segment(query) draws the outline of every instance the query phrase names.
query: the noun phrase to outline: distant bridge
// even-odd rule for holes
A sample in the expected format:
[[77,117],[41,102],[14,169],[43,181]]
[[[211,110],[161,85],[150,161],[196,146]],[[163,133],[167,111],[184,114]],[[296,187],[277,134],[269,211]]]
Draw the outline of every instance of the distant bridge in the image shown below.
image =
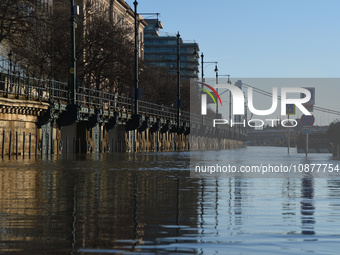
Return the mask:
[[[288,136],[290,136],[290,147],[296,147],[298,153],[305,153],[306,149],[306,137],[303,133],[301,123],[295,128],[291,128],[290,134],[286,128],[268,128],[261,130],[248,130],[248,139],[247,144],[254,146],[267,146],[288,147]],[[330,142],[327,136],[327,127],[313,127],[310,129],[311,133],[309,134],[308,149],[309,153],[332,153],[332,147]]]

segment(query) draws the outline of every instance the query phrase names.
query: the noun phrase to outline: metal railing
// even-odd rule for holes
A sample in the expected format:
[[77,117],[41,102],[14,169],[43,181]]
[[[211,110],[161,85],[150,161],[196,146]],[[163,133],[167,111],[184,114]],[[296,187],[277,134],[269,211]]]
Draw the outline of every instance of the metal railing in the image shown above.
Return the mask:
[[[12,97],[20,99],[35,100],[47,102],[54,102],[67,104],[70,100],[70,95],[67,83],[57,81],[50,79],[39,79],[32,77],[17,74],[1,73],[0,71],[0,95],[8,98]],[[118,95],[119,94],[106,92],[92,88],[79,87],[77,91],[77,103],[83,107],[100,109],[110,111],[114,111],[132,113],[134,100],[130,98]],[[177,109],[144,101],[139,101],[139,113],[156,116],[162,118],[177,119]],[[188,112],[181,111],[181,121],[190,121],[190,113]]]
[[[57,81],[50,79],[39,79],[18,74],[2,73],[0,71],[0,93],[3,97],[42,101],[51,103],[53,102],[67,104],[70,102],[70,94],[67,83]],[[101,109],[105,111],[115,111],[123,113],[133,113],[133,108],[134,100],[130,98],[121,96],[115,93],[111,93],[91,88],[79,87],[77,91],[77,104],[83,107],[97,109]],[[139,113],[168,119],[177,120],[177,108],[160,105],[144,101],[139,101]],[[200,125],[202,121],[202,115],[184,111],[180,111],[180,121],[193,124]],[[243,129],[230,128],[228,125],[218,127],[236,133],[244,133]],[[211,124],[213,119],[206,116],[204,121],[205,125]]]
[[77,94],[77,103],[84,107],[92,108],[96,108],[110,111],[112,110],[122,112],[126,112],[131,111],[132,107],[132,99],[130,98],[119,96],[118,94],[106,92],[90,88],[80,87]]
[[18,74],[0,73],[0,95],[7,98],[11,97],[20,98],[24,98],[28,100],[35,100],[49,102],[67,102],[69,99],[69,94],[66,83],[61,82],[50,79],[40,79],[32,77],[22,75]]

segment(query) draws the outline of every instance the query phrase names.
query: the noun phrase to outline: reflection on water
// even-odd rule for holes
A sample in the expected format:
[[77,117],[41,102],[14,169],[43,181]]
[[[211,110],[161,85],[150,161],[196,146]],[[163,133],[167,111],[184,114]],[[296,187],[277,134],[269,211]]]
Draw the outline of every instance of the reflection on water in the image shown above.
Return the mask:
[[[248,179],[244,178],[192,179],[189,172],[189,153],[163,153],[159,154],[136,154],[102,155],[97,158],[80,158],[37,161],[4,161],[0,166],[0,252],[8,252],[26,254],[104,254],[121,252],[169,254],[173,253],[200,254],[300,254],[306,253],[327,254],[338,254],[337,249],[339,241],[340,217],[340,179],[313,178],[312,174],[299,178]],[[253,154],[248,150],[239,151],[251,158]]]
[[306,178],[301,179],[301,212],[302,234],[305,235],[315,235],[315,230],[314,232],[315,224],[315,220],[314,215],[315,211],[314,200],[314,180],[310,177]]

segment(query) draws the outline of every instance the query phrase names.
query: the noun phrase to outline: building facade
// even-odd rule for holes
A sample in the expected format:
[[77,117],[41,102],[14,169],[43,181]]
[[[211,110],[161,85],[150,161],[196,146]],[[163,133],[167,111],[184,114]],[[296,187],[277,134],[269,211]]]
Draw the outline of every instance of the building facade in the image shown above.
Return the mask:
[[[151,66],[158,67],[164,67],[169,69],[175,72],[177,69],[177,36],[160,36],[158,31],[163,28],[163,24],[157,19],[146,19],[147,25],[144,30],[144,57],[147,64]],[[199,67],[199,45],[195,42],[184,42],[181,38],[180,44],[181,76],[183,78],[198,78]]]
[[[1,35],[5,34],[9,34],[14,35],[21,31],[21,25],[32,21],[31,19],[32,15],[38,13],[40,18],[34,24],[30,24],[31,26],[36,25],[42,17],[48,15],[53,12],[53,0],[38,0],[35,2],[28,2],[22,1],[7,3],[3,3],[0,9],[0,12],[4,12],[0,19],[3,27],[4,28]],[[3,39],[1,36],[0,45],[0,72],[22,72],[21,67],[16,63],[16,59],[15,52],[12,51],[11,43],[7,40],[6,35]],[[6,5],[11,11],[8,11],[5,7]],[[41,28],[42,26],[40,23],[39,25]],[[12,25],[8,24],[12,23]]]
[[[91,13],[100,11],[109,18],[113,25],[117,25],[131,30],[131,40],[134,40],[134,31],[135,17],[133,9],[123,0],[81,0],[80,7],[82,10],[84,17],[84,22],[86,23],[91,22]],[[144,56],[144,29],[148,24],[143,20],[141,16],[138,16],[138,27],[139,41],[138,45],[139,49],[139,56],[142,60]]]
[[[99,12],[109,18],[112,23],[124,27],[130,28],[131,32],[131,39],[134,40],[134,12],[130,6],[123,0],[75,0],[75,4],[78,4],[80,8],[80,14],[83,15],[78,21],[78,23],[81,19],[84,24],[91,22],[91,15]],[[64,8],[68,10],[70,9],[70,2],[66,2],[58,0],[39,0],[33,5],[18,5],[16,9],[15,8],[12,15],[17,15],[14,11],[19,12],[25,12],[29,13],[38,12],[41,14],[51,14],[55,8]],[[15,61],[15,52],[11,52],[11,45],[5,39],[0,42],[0,71],[5,72],[9,71],[10,67],[10,62],[12,61],[14,67]],[[139,26],[139,57],[144,58],[144,29],[147,24],[140,16],[138,24]],[[65,18],[68,19],[69,13],[65,13]],[[9,55],[14,56],[10,59]],[[45,36],[49,36],[47,32]]]

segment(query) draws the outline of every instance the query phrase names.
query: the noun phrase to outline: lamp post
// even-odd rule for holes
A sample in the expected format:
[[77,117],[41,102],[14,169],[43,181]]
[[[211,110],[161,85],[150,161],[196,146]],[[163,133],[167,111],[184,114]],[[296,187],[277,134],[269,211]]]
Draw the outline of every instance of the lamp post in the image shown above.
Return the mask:
[[[201,80],[202,84],[201,86],[203,90],[204,76],[204,64],[212,64],[214,63],[216,65],[215,72],[217,73],[218,73],[217,66],[218,62],[214,61],[214,62],[204,62],[204,55],[202,51],[201,58],[201,78],[202,76]],[[202,125],[204,125],[204,115],[202,115]],[[217,72],[216,71],[217,69]]]
[[76,30],[75,15],[79,15],[79,6],[75,5],[75,1],[71,0],[71,49],[71,66],[70,70],[71,78],[71,104],[74,105],[76,104],[76,64],[77,60],[76,57],[75,30]]
[[178,31],[177,36],[177,131],[179,131],[180,123],[180,113],[181,103],[180,86],[180,80],[181,76],[180,63],[180,35]]
[[[204,61],[204,55],[202,51],[201,58],[201,70],[202,84],[204,81],[204,64],[213,64],[217,65],[215,67],[215,73],[216,71],[218,62],[217,61],[207,62]],[[203,83],[202,86],[203,88]]]
[[[202,51],[201,58],[201,81],[203,84],[204,80],[203,81],[204,78],[204,67],[203,69],[204,63],[204,55]],[[202,83],[202,87],[203,89],[203,85]]]
[[[231,91],[227,90],[226,90],[218,95],[222,96],[225,93],[229,91],[229,121],[231,121],[231,104],[232,106],[231,101]],[[227,83],[230,84],[231,84],[230,77],[230,75],[218,75],[218,72],[216,75],[217,77],[217,81],[218,79],[218,77],[228,77],[228,79]],[[230,126],[229,129],[230,131]]]
[[[232,102],[231,104],[232,96],[231,98],[231,93],[229,90],[229,120],[231,119],[231,108]],[[219,75],[217,74],[218,77],[228,77],[228,79],[227,83],[230,84],[231,84],[230,77],[230,75]],[[220,96],[226,92],[228,91],[228,90],[225,91],[220,94]]]
[[181,77],[180,60],[180,35],[178,31],[177,38],[177,132],[179,132],[180,126],[180,114],[181,102],[180,85]]
[[[216,84],[218,84],[218,68],[216,63],[215,68],[215,70],[214,70],[216,74]],[[216,108],[216,117],[218,120],[218,103],[217,101]],[[217,94],[218,92],[218,88],[216,88]]]
[[[229,91],[229,118],[230,120],[228,121],[231,121],[232,117],[231,109],[232,105],[232,98],[231,91]],[[230,75],[226,75],[228,76],[228,84],[231,84],[230,77]]]
[[134,81],[135,89],[135,93],[134,97],[135,97],[134,113],[137,114],[138,114],[138,81],[139,83],[138,76],[138,63],[139,59],[138,40],[139,42],[138,33],[138,17],[137,10],[138,2],[135,0],[133,4],[134,4],[134,10],[135,28],[135,47],[134,51],[135,55],[135,77]]

